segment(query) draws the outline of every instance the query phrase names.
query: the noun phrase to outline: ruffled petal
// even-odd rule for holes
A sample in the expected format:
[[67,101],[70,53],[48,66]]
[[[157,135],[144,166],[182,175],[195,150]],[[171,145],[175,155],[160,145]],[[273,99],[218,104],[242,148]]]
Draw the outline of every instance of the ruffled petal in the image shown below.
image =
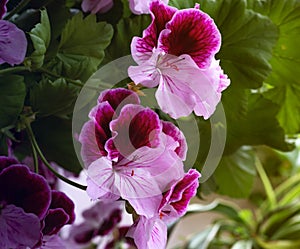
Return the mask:
[[159,43],[158,47],[169,54],[178,56],[184,54],[189,54],[200,68],[205,68],[209,66],[214,55],[219,51],[221,44],[221,36],[219,31],[212,18],[205,13],[196,8],[194,9],[188,9],[177,11],[174,15],[170,22],[166,25],[166,30],[161,31],[159,38]]
[[167,237],[167,227],[165,223],[163,221],[156,217],[149,219],[143,216],[140,216],[140,217],[136,223],[130,228],[127,234],[127,236],[133,238],[137,248],[142,249],[161,249],[166,247]]
[[150,9],[152,21],[148,28],[144,30],[142,38],[134,37],[131,44],[131,53],[135,61],[139,64],[146,61],[151,57],[153,48],[157,47],[157,43],[160,32],[164,29],[167,22],[171,20],[172,17],[177,10],[176,8],[166,5],[159,1],[153,1],[150,5]]
[[179,145],[175,150],[176,154],[180,157],[180,159],[184,161],[186,159],[187,149],[187,143],[184,135],[181,130],[178,129],[173,123],[165,121],[162,121],[163,127],[163,131],[166,135],[170,136],[176,141],[180,144]]
[[47,211],[50,205],[51,197],[51,193],[50,188],[45,179],[41,176],[35,173],[31,173],[28,167],[24,166],[13,165],[1,171],[0,178],[0,199],[10,204],[23,208],[25,212],[34,214],[42,220],[45,216]]
[[24,32],[21,30],[14,24],[8,21],[0,20],[0,64],[4,63],[5,62],[13,66],[13,65],[22,63],[24,60],[27,48],[27,40]]
[[87,182],[87,194],[94,200],[98,199],[102,201],[110,201],[117,200],[120,196],[119,189],[116,188],[115,183],[115,173],[112,167],[112,162],[106,158],[102,157],[93,162],[89,167],[87,173],[88,177]]
[[14,158],[4,156],[0,156],[0,174],[2,170],[10,166],[15,164],[19,164],[19,162]]
[[174,183],[170,189],[170,190],[163,194],[163,198],[159,210],[161,218],[166,221],[171,222],[177,219],[185,214],[188,205],[192,197],[196,196],[197,189],[199,185],[199,181],[198,180],[201,176],[199,172],[191,168],[184,176],[182,179]]
[[57,235],[52,235],[54,236],[43,236],[43,245],[38,249],[68,249],[65,244],[63,240]]
[[[133,91],[122,88],[118,88],[114,89],[109,89],[101,92],[101,93],[98,99],[98,103],[101,103],[107,101],[114,110],[121,110],[122,107],[128,104],[140,104],[140,100],[138,95],[134,92]],[[119,113],[119,111],[116,112]]]
[[137,149],[141,147],[146,146],[152,148],[158,146],[160,142],[159,135],[161,132],[162,127],[158,116],[155,112],[148,108],[145,108],[139,105],[130,105],[125,106],[122,110],[118,118],[114,120],[110,123],[110,127],[113,133],[115,134],[113,138],[114,145],[121,155],[125,157],[130,155]]
[[24,246],[26,249],[26,246],[32,248],[39,242],[40,238],[40,220],[35,214],[25,213],[23,209],[14,205],[8,205],[1,209],[0,218],[0,238],[1,236],[0,244],[0,248],[18,248]]

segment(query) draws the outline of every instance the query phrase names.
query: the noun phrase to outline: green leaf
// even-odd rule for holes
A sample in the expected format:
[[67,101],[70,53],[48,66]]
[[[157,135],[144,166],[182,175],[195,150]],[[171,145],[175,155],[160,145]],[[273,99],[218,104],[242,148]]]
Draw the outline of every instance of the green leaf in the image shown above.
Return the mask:
[[149,15],[140,15],[132,18],[125,18],[120,20],[116,27],[114,35],[112,42],[108,48],[107,47],[106,53],[109,59],[105,59],[105,63],[111,60],[113,60],[130,54],[130,45],[133,37],[136,36],[141,36],[143,31],[150,23],[151,19]]
[[25,96],[26,96],[26,90],[23,77],[15,75],[8,76],[0,76],[0,129],[14,124],[17,120],[17,119],[23,108]]
[[75,87],[66,83],[65,79],[58,79],[52,83],[49,79],[46,79],[35,85],[30,91],[30,103],[32,107],[33,111],[37,112],[41,116],[51,116],[49,115],[64,116],[70,114],[73,110],[74,105],[78,94],[78,89]]
[[280,104],[280,110],[277,117],[278,117],[280,123],[287,133],[293,134],[300,132],[300,107],[299,98],[300,92],[299,81],[300,73],[299,69],[300,65],[300,53],[299,49],[300,31],[300,2],[296,0],[280,0],[282,1],[272,0],[261,1],[255,0],[248,0],[248,6],[256,11],[268,16],[279,27],[280,36],[273,53],[273,57],[271,63],[273,70],[271,74],[266,81],[269,84],[274,86],[274,88],[266,92],[265,96],[274,102]]
[[217,192],[221,194],[230,196],[236,198],[244,198],[248,197],[252,189],[252,188],[256,174],[255,165],[255,158],[254,154],[252,150],[248,148],[242,148],[236,152],[232,155],[224,156],[221,161],[213,176],[218,188]]
[[41,22],[34,27],[29,33],[31,39],[33,44],[34,50],[34,52],[27,58],[26,59],[24,63],[29,67],[32,69],[36,69],[41,67],[44,63],[45,54],[49,45],[51,37],[50,23],[49,20],[48,15],[46,10],[42,10],[41,13]]
[[102,22],[96,23],[96,15],[90,15],[83,19],[83,14],[80,12],[68,21],[62,33],[57,56],[47,64],[47,69],[65,77],[73,79],[79,79],[83,81],[87,80],[97,69],[104,57],[104,50],[110,43],[113,33],[112,25]]
[[46,117],[48,118],[43,118],[32,123],[32,127],[38,143],[47,160],[56,162],[57,164],[65,169],[74,173],[79,173],[82,169],[82,168],[77,158],[74,148],[72,136],[72,124],[71,120],[67,120],[54,117]]
[[228,124],[228,143],[237,147],[244,145],[267,145],[274,148],[281,150],[286,151],[293,149],[293,146],[289,144],[285,141],[285,134],[283,129],[276,118],[276,116],[279,111],[279,106],[271,101],[265,98],[260,94],[250,94],[248,99],[247,112],[244,118]]
[[272,55],[272,50],[276,43],[278,36],[278,31],[276,26],[271,22],[269,18],[256,13],[250,10],[246,9],[246,0],[221,0],[217,1],[197,0],[182,1],[178,0],[174,0],[169,3],[177,7],[194,7],[195,3],[199,3],[202,10],[207,13],[213,18],[221,33],[222,37],[222,44],[220,52],[217,54],[217,58],[221,60],[221,65],[225,72],[230,78],[232,83],[231,87],[252,88],[256,88],[260,87],[271,71],[271,67],[269,61]]

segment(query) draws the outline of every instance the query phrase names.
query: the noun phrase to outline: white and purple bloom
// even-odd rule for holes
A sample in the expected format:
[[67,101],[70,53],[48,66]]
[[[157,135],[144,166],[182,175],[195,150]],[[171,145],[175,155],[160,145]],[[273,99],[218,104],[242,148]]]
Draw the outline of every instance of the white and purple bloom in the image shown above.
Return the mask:
[[150,7],[152,18],[152,22],[148,28],[143,32],[143,37],[134,37],[132,41],[131,48],[132,56],[139,66],[133,66],[129,68],[128,73],[132,80],[137,84],[141,84],[147,87],[158,87],[156,94],[156,98],[161,109],[172,117],[177,118],[189,115],[193,110],[197,116],[202,116],[206,119],[210,117],[214,111],[221,98],[221,92],[231,83],[219,65],[219,61],[215,60],[214,56],[219,51],[221,43],[221,36],[219,31],[213,20],[205,13],[200,10],[198,5],[192,9],[177,10],[176,8],[168,6],[158,1],[154,1]]
[[[13,66],[13,65],[22,63],[24,60],[27,48],[27,40],[25,35],[23,31],[19,29],[16,25],[8,21],[0,20],[0,64],[7,63]],[[6,12],[6,1],[1,1],[0,6],[0,17],[1,19]]]
[[58,191],[52,191],[44,178],[36,173],[31,172],[27,166],[12,158],[0,156],[0,248],[36,248],[46,248],[41,245],[50,239],[49,235],[56,236],[61,227],[74,221],[74,204],[66,195]]
[[83,0],[81,6],[83,11],[86,12],[90,12],[93,14],[101,13],[105,13],[110,10],[113,6],[113,0]]
[[127,236],[133,238],[135,243],[139,249],[155,248],[159,249],[161,248],[165,248],[167,239],[167,224],[173,222],[184,215],[186,213],[187,207],[192,197],[196,196],[196,192],[199,185],[199,181],[198,180],[200,176],[199,172],[191,168],[184,176],[183,178],[173,183],[171,187],[167,192],[163,193],[163,198],[160,204],[160,206],[156,213],[150,219],[144,216],[140,216],[133,226],[128,230]]
[[[149,14],[150,12],[150,4],[154,1],[152,0],[129,0],[129,5],[130,9],[133,13],[138,15],[143,14]],[[161,0],[163,3],[168,4],[169,0]]]
[[[128,200],[138,214],[144,215],[148,217],[157,209],[162,197],[162,192],[166,191],[173,180],[178,180],[184,175],[182,161],[185,160],[186,152],[187,148],[185,138],[179,129],[173,124],[160,120],[157,114],[149,108],[142,107],[139,103],[139,99],[135,92],[123,89],[113,89],[105,91],[101,94],[98,100],[98,105],[91,111],[89,116],[91,120],[86,123],[83,128],[79,138],[82,145],[82,157],[87,168],[88,176],[88,185],[87,192],[92,199],[99,199],[103,201],[112,201],[121,198]],[[164,178],[164,174],[168,174],[168,179]]]

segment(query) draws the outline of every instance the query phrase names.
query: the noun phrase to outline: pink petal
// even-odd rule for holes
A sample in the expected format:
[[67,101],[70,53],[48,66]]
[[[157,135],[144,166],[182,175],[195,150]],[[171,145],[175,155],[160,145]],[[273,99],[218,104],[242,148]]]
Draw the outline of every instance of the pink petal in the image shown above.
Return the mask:
[[1,210],[0,217],[0,248],[18,248],[22,246],[27,246],[31,248],[40,241],[40,222],[39,218],[35,215],[31,213],[25,213],[23,209],[19,207],[12,205],[7,205]]
[[155,112],[148,108],[145,108],[139,105],[133,105],[129,104],[122,108],[122,110],[118,118],[114,120],[110,123],[111,130],[115,135],[113,138],[114,145],[120,153],[124,156],[128,156],[132,153],[137,149],[144,146],[150,147],[152,148],[158,146],[160,142],[159,139],[159,135],[162,129],[158,115]]
[[[128,104],[140,104],[140,100],[138,95],[134,92],[123,88],[117,88],[115,89],[109,89],[101,92],[101,93],[98,99],[98,103],[101,103],[107,101],[114,110],[121,110],[122,107]],[[117,111],[118,114],[121,111]]]
[[8,21],[0,20],[0,64],[1,64],[5,62],[13,66],[13,65],[22,63],[24,60],[27,48],[27,40],[25,35],[23,31],[19,29],[16,25]]
[[113,0],[83,0],[81,6],[83,11],[86,12],[90,12],[93,14],[100,13],[104,13],[110,10],[113,6]]
[[178,218],[184,215],[187,209],[187,207],[192,197],[196,196],[197,189],[199,185],[199,181],[200,173],[193,169],[190,169],[185,175],[182,179],[173,184],[170,190],[163,194],[163,199],[159,211],[162,218],[166,221],[173,221]]
[[166,30],[161,31],[159,38],[159,45],[158,47],[167,53],[178,56],[184,54],[189,54],[200,68],[205,68],[209,66],[211,61],[215,54],[219,51],[221,43],[221,36],[219,31],[212,18],[208,15],[198,9],[184,9],[176,12],[170,22],[166,26]]
[[156,217],[149,219],[143,216],[140,216],[139,220],[130,228],[127,234],[127,236],[133,238],[137,248],[142,249],[159,249],[166,248],[167,236],[167,227],[165,223],[163,221]]
[[81,155],[84,163],[86,167],[98,158],[102,156],[106,156],[107,152],[105,149],[105,144],[107,140],[111,137],[111,133],[109,125],[114,115],[114,111],[108,102],[104,102],[99,104],[91,110],[89,116],[92,120],[85,123],[79,136],[79,140],[82,146],[81,151]]
[[184,161],[186,159],[187,147],[186,139],[185,139],[184,135],[173,123],[165,121],[162,121],[163,127],[163,131],[166,135],[170,136],[176,141],[180,144],[179,145],[175,150],[176,154]]
[[[153,48],[157,47],[157,43],[160,32],[164,29],[167,22],[171,20],[172,17],[177,10],[176,8],[169,6],[164,4],[159,1],[153,1],[150,6],[152,21],[148,28],[144,30],[142,38],[134,37],[131,44],[131,53],[135,61],[139,64],[146,61],[151,57]],[[142,0],[139,2],[144,1]]]

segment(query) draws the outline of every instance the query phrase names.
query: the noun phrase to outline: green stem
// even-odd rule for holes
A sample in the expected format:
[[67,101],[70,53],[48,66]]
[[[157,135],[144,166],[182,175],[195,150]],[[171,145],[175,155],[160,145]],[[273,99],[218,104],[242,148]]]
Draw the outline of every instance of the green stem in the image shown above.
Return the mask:
[[82,190],[86,190],[87,187],[77,183],[73,181],[66,178],[58,173],[49,163],[44,156],[38,145],[32,130],[30,125],[27,121],[26,124],[26,126],[29,137],[29,138],[37,153],[41,159],[42,161],[53,174],[61,180],[69,184]]
[[272,186],[270,181],[263,167],[263,166],[258,158],[256,158],[256,163],[255,161],[256,168],[262,181],[267,197],[270,203],[270,205],[273,209],[275,207],[277,202],[275,193]]
[[10,12],[2,19],[7,20],[8,20],[16,14],[20,12],[31,0],[24,0],[22,1]]
[[27,70],[29,69],[24,66],[18,66],[16,67],[11,67],[4,69],[0,70],[0,75],[2,75],[12,73],[17,73],[25,71],[29,71]]
[[39,173],[39,169],[38,158],[37,152],[33,144],[31,144],[32,150],[33,159],[34,165],[34,172],[38,174]]

